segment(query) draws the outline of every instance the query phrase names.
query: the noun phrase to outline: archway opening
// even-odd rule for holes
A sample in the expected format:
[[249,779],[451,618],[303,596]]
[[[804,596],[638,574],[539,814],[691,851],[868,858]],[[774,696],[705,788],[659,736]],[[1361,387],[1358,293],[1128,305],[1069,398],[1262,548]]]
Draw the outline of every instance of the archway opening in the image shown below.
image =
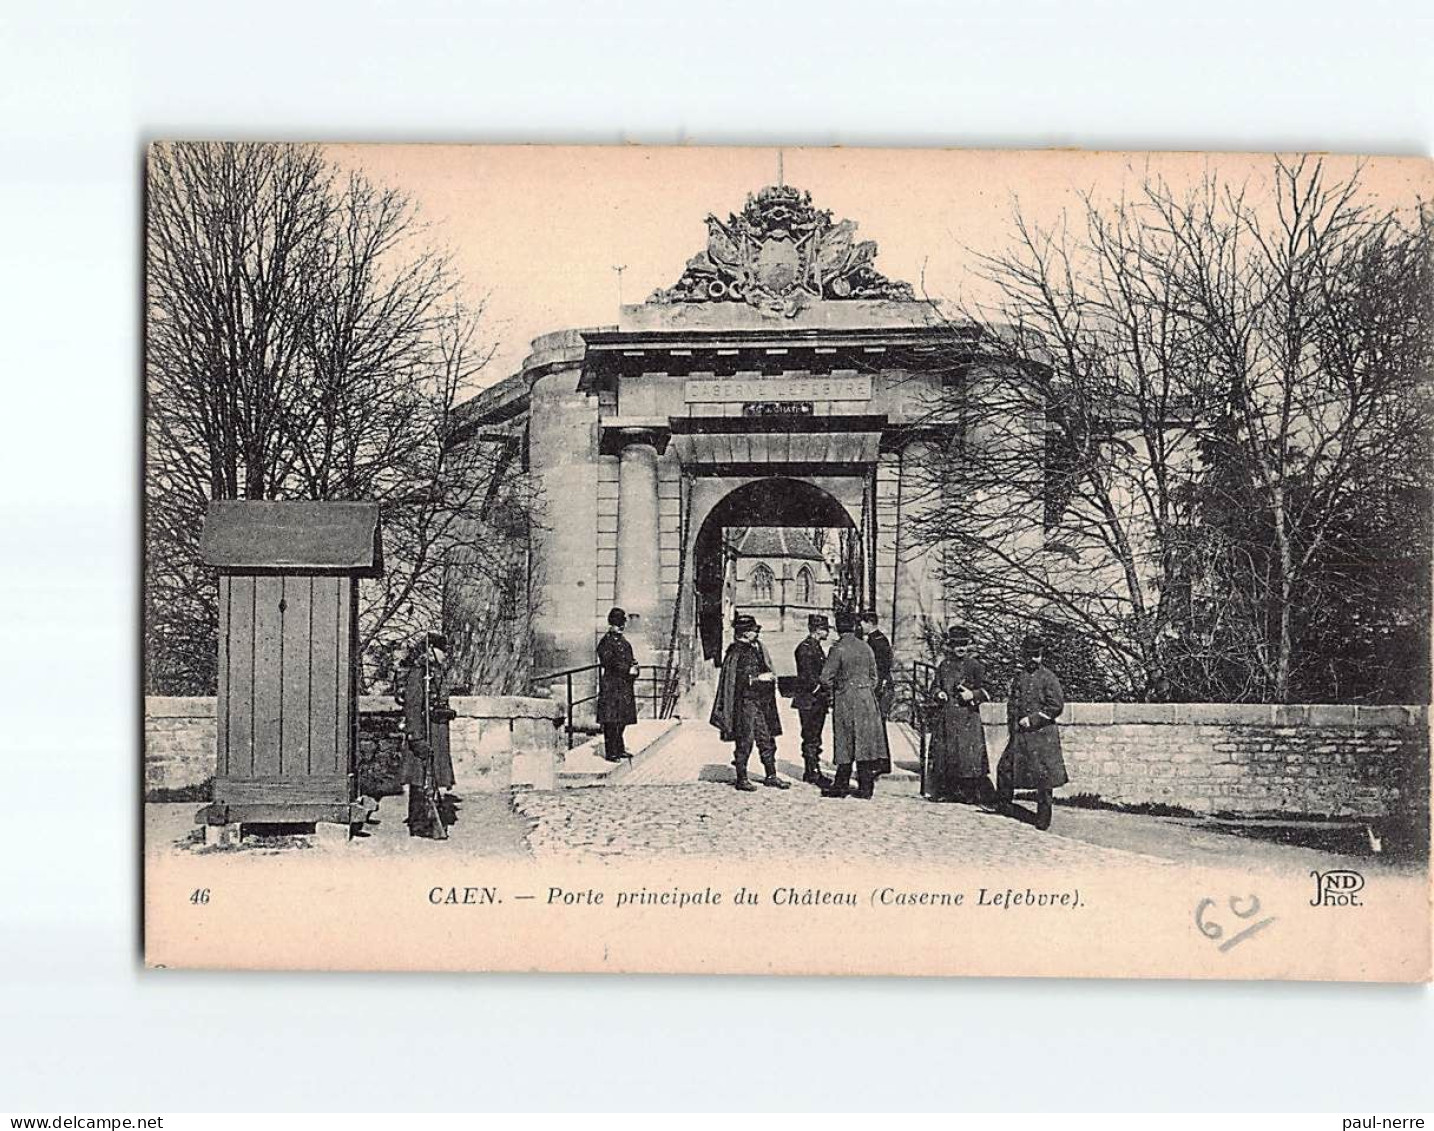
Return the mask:
[[763,638],[779,675],[791,675],[793,647],[806,632],[807,615],[858,605],[861,599],[866,557],[861,531],[839,499],[812,483],[784,476],[754,481],[730,492],[712,509],[699,530],[692,549],[696,626],[702,658],[717,664],[723,656],[732,616],[738,612],[753,614],[763,626]]

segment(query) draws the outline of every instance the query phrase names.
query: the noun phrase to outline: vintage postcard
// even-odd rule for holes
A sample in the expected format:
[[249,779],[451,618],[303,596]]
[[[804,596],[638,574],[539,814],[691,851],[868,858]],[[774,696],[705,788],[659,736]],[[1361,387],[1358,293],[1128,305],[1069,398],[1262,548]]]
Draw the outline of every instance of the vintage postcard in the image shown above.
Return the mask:
[[1430,790],[1431,365],[1434,361],[1434,163],[1421,159],[1305,155],[172,143],[153,144],[146,162],[144,612],[145,954],[150,967],[955,975],[1422,981],[1431,977]]

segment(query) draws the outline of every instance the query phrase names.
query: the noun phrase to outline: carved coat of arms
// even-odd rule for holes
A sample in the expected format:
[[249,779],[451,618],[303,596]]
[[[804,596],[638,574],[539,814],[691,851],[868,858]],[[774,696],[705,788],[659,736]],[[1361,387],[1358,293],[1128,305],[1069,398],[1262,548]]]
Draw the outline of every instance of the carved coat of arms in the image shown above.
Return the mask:
[[848,219],[833,223],[831,212],[812,207],[810,193],[778,184],[749,197],[741,213],[730,215],[725,223],[714,216],[707,217],[708,247],[688,261],[683,274],[674,286],[655,292],[648,301],[658,303],[717,302],[745,302],[770,315],[792,317],[812,300],[873,299],[916,301],[910,284],[889,280],[871,266],[877,251],[874,241],[855,241],[856,224]]

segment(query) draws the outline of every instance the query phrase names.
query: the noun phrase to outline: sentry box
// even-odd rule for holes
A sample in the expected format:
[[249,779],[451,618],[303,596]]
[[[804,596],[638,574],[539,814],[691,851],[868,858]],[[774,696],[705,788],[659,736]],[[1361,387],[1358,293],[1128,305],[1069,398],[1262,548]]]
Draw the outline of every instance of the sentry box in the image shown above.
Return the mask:
[[234,839],[245,824],[274,823],[334,824],[347,832],[366,821],[377,802],[357,795],[356,757],[358,730],[358,581],[383,575],[378,504],[367,502],[214,501],[210,504],[199,548],[205,561],[219,570],[219,624],[216,773],[211,803],[195,814],[209,841]]

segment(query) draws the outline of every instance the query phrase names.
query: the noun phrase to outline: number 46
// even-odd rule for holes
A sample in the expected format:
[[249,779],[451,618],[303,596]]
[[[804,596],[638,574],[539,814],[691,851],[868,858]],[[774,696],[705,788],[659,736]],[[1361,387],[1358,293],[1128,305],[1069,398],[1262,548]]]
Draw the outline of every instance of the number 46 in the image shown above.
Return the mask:
[[210,889],[206,888],[203,888],[194,890],[189,898],[189,902],[196,905],[207,904],[210,898]]

